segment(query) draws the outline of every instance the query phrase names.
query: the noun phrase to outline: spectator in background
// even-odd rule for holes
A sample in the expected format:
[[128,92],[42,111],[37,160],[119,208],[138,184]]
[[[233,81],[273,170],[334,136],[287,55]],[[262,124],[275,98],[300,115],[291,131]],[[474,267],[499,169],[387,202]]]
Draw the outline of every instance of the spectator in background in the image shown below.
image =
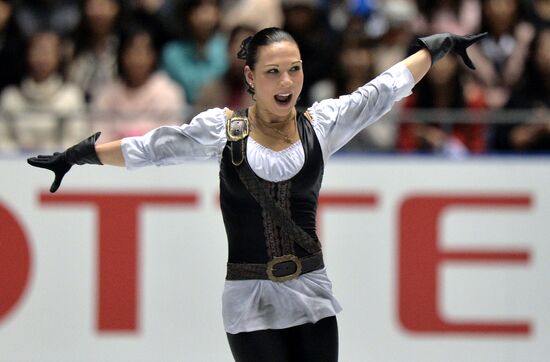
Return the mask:
[[[419,118],[415,123],[404,123],[400,125],[398,140],[398,150],[404,152],[416,151],[443,154],[452,157],[460,157],[470,153],[481,153],[485,151],[485,144],[486,132],[484,124],[466,124],[450,119],[440,123],[428,122]],[[417,86],[416,90],[407,102],[407,107],[424,110],[429,108],[433,111],[442,110],[449,110],[474,109],[483,107],[483,102],[476,103],[470,102],[465,98],[462,83],[462,71],[456,58],[446,57],[435,64],[427,75]]]
[[514,91],[507,105],[508,109],[532,110],[532,116],[523,123],[500,125],[495,127],[494,148],[500,151],[550,151],[550,27],[540,31],[534,40],[526,68],[526,73]]
[[79,0],[17,0],[16,15],[18,23],[25,37],[29,37],[40,29],[50,29],[58,34],[64,39],[70,36],[77,26],[81,15],[78,4]]
[[28,151],[57,149],[74,143],[84,138],[89,132],[89,128],[83,117],[85,106],[83,95],[80,89],[75,85],[65,82],[61,75],[61,41],[59,35],[50,31],[39,31],[30,38],[26,56],[28,71],[20,86],[9,86],[2,93],[0,97],[0,107],[3,112],[2,121],[5,132],[1,132],[0,146],[5,150],[15,150]]
[[203,87],[197,99],[195,107],[195,114],[211,108],[220,107],[227,107],[234,110],[243,109],[252,105],[252,100],[246,89],[242,70],[244,67],[244,61],[236,57],[241,45],[242,41],[249,36],[253,36],[257,30],[247,26],[237,26],[230,32],[227,56],[229,60],[229,67],[224,76],[208,83]]
[[0,93],[6,86],[19,83],[24,73],[24,64],[21,60],[24,56],[25,41],[14,18],[14,6],[12,0],[0,0],[0,89]]
[[130,27],[127,31],[122,33],[118,54],[118,60],[119,78],[101,87],[91,106],[92,127],[103,132],[102,138],[109,141],[124,137],[136,136],[141,135],[154,128],[164,125],[179,125],[183,123],[186,108],[183,102],[184,96],[180,87],[163,72],[156,69],[159,49],[151,32],[142,27]]
[[344,94],[349,94],[375,77],[374,62],[372,49],[375,45],[374,41],[361,34],[349,34],[342,40],[340,49],[338,53],[338,59],[335,80],[335,93],[332,97],[337,97]]
[[541,30],[545,28],[550,27],[550,0],[531,0],[527,2],[527,17],[528,21],[534,25],[536,29]]
[[163,50],[161,60],[163,69],[184,89],[188,103],[194,104],[203,87],[206,83],[223,75],[227,69],[228,64],[227,57],[227,41],[219,30],[221,13],[219,0],[187,0],[182,3],[178,15],[182,16],[181,22],[186,26],[182,39],[168,43]]
[[233,29],[238,26],[246,25],[254,29],[259,30],[268,27],[282,27],[284,19],[280,0],[236,0],[234,1],[224,1],[223,6],[222,27],[224,31],[228,33]]
[[[413,2],[409,0],[390,0],[381,4],[376,13],[380,19],[384,19],[384,24],[372,35],[378,40],[375,47],[372,49],[374,58],[374,71],[377,75],[400,59],[402,59],[407,56],[407,50],[413,38],[413,34],[411,30],[412,24],[418,12]],[[369,26],[371,33],[375,27],[372,23]]]
[[284,30],[290,33],[300,46],[304,69],[306,69],[302,94],[301,99],[298,100],[298,107],[309,105],[315,100],[310,93],[311,88],[315,83],[325,80],[334,76],[335,66],[337,59],[338,38],[337,34],[330,26],[322,11],[319,8],[319,0],[282,0],[285,21]]
[[523,74],[525,62],[529,51],[529,46],[534,35],[534,27],[523,20],[523,8],[520,0],[482,0],[482,15],[481,32],[488,32],[488,36],[482,39],[478,47],[472,47],[472,59],[475,63],[478,70],[474,75],[483,89],[489,108],[502,108],[508,100],[511,89]]
[[137,22],[150,29],[155,39],[161,48],[176,36],[177,30],[172,18],[172,1],[168,0],[135,0],[130,3],[130,10],[132,19]]
[[479,31],[481,19],[481,6],[479,0],[416,0],[417,6],[420,11],[419,16],[415,19],[413,29],[416,34],[427,34],[435,32],[449,32],[463,35],[472,34]]
[[[336,75],[332,84],[332,94],[323,94],[327,98],[338,98],[339,96],[352,93],[360,87],[368,82],[376,76],[374,56],[372,49],[376,46],[376,42],[362,34],[347,32],[345,37],[342,40],[342,44],[338,54],[338,61],[336,69]],[[342,148],[342,152],[356,152],[389,150],[393,148],[394,144],[394,133],[395,124],[386,120],[383,122],[378,122],[361,131],[349,142]],[[391,117],[391,115],[387,114],[383,118]]]
[[90,102],[101,85],[114,79],[116,75],[116,55],[119,39],[119,33],[124,13],[123,0],[82,0],[82,18],[74,38],[74,53],[69,67],[68,78],[77,84],[84,90],[87,102]]
[[[361,78],[371,80],[375,74],[379,74],[389,67],[407,56],[407,49],[412,39],[411,24],[417,13],[414,3],[409,0],[387,0],[370,9],[364,8],[363,11],[369,11],[369,18],[365,19],[358,10],[348,19],[348,23],[344,31],[344,46],[340,54],[340,77],[339,82],[345,81],[348,92],[360,82]],[[392,151],[395,147],[397,129],[396,120],[403,105],[401,101],[393,107],[391,111],[383,116],[383,122],[378,122],[360,132],[344,147],[342,151]],[[349,43],[348,39],[361,38],[365,33],[369,36],[370,40],[365,39],[355,44]],[[345,90],[341,87],[339,92]]]

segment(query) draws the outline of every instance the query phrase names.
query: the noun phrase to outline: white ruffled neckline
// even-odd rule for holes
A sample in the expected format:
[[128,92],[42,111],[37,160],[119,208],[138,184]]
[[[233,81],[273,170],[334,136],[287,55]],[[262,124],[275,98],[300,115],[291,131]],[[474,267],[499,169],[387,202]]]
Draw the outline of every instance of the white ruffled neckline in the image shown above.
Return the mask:
[[260,148],[266,152],[268,152],[274,154],[280,154],[284,153],[293,152],[293,149],[299,146],[301,146],[301,140],[298,140],[294,143],[290,145],[286,148],[282,150],[276,151],[265,146],[257,142],[253,137],[249,136],[249,139],[255,146],[256,147]]
[[300,171],[304,164],[305,160],[305,156],[301,140],[299,140],[283,150],[277,151],[273,150],[262,145],[249,136],[247,144],[247,157],[249,165],[256,174],[263,179],[273,182],[278,182],[287,180],[293,177]]

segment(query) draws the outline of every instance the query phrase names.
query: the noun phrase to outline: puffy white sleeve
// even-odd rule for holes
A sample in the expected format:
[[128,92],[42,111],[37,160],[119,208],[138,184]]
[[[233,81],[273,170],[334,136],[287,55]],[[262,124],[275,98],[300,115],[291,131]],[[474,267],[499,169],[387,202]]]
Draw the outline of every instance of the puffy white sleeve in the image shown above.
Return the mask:
[[415,83],[412,75],[404,64],[398,63],[352,93],[335,99],[329,99],[314,103],[308,110],[313,120],[313,126],[320,142],[325,160],[352,139],[357,133],[377,120],[390,110],[395,103],[410,94]]
[[121,142],[123,154],[127,169],[133,169],[153,165],[160,166],[177,164],[192,160],[220,159],[226,142],[225,125],[225,114],[224,109],[214,108],[203,112],[194,117],[189,124],[184,124],[180,126],[165,126],[154,129],[142,136],[123,138]]

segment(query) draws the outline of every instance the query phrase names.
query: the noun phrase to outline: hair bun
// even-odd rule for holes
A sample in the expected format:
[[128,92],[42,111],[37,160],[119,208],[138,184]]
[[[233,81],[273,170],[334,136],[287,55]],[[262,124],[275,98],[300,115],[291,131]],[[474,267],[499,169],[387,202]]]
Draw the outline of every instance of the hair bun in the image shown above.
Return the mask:
[[237,54],[237,58],[246,60],[248,53],[248,46],[253,37],[251,36],[249,36],[243,40],[241,44],[239,52]]

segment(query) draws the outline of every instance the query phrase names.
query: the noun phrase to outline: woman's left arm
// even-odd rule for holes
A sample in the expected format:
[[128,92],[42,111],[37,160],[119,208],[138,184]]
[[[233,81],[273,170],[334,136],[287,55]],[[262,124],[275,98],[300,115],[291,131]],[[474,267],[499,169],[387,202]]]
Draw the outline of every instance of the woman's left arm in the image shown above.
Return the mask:
[[414,79],[415,84],[419,82],[428,72],[431,66],[431,55],[427,49],[422,49],[403,60],[402,63],[407,67]]
[[321,146],[323,150],[324,157],[327,158],[339,149],[360,131],[382,117],[397,102],[410,94],[414,85],[423,78],[433,64],[448,53],[452,52],[461,57],[468,67],[476,69],[466,52],[466,48],[482,38],[485,34],[464,37],[447,33],[420,38],[415,45],[418,51],[392,67],[371,81],[350,94],[342,96],[337,99],[329,99],[313,104],[308,110],[315,121],[314,126],[321,137]]

